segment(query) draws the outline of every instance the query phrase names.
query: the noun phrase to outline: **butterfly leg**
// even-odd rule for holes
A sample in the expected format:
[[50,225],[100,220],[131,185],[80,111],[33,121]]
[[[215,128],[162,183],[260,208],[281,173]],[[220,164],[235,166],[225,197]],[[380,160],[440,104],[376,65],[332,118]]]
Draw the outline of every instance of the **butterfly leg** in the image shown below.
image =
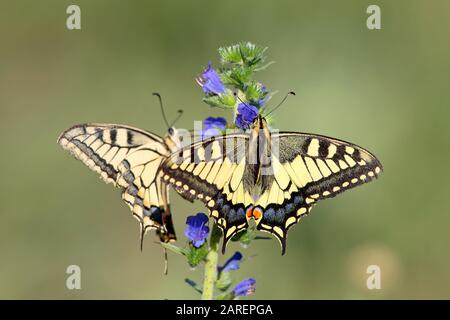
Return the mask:
[[168,196],[168,192],[169,192],[167,184],[165,182],[161,182],[161,197],[163,205],[161,206],[162,214],[161,220],[162,222],[161,230],[157,230],[157,233],[160,238],[161,242],[167,243],[168,242],[172,242],[176,241],[176,237],[175,230],[173,223]]

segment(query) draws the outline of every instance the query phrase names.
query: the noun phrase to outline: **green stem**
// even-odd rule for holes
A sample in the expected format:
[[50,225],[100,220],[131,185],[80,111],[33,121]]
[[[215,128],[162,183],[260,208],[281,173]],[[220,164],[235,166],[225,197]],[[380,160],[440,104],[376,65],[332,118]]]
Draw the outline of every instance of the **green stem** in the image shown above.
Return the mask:
[[219,243],[221,236],[221,231],[218,226],[214,223],[210,238],[210,248],[206,258],[203,287],[202,300],[214,300],[214,291],[215,285],[217,278],[218,254]]

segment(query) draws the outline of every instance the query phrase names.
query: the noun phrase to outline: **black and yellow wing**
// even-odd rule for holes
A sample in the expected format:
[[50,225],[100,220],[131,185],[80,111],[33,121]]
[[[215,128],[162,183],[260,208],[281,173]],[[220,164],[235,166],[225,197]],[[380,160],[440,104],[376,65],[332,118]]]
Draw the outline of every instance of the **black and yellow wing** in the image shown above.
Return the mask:
[[231,135],[218,136],[195,143],[178,151],[170,156],[161,167],[164,174],[163,180],[173,186],[184,198],[192,201],[196,199],[203,201],[210,210],[211,215],[224,232],[224,246],[235,233],[246,228],[248,224],[245,216],[245,209],[255,201],[251,198],[249,191],[244,189],[244,179],[248,161],[247,156],[249,138],[248,134],[229,134]]
[[175,239],[170,213],[168,193],[168,186],[162,181],[157,169],[169,152],[162,138],[149,132],[123,125],[107,124],[79,124],[63,132],[58,139],[58,143],[89,167],[93,171],[97,172],[104,181],[122,189],[122,197],[140,223],[142,235],[149,229],[156,229],[162,241],[166,242]]
[[378,159],[370,152],[352,143],[324,136],[311,134],[290,132],[272,134],[272,144],[278,152],[273,152],[271,162],[274,178],[270,188],[263,193],[255,204],[255,208],[262,208],[263,214],[257,226],[259,230],[272,233],[281,241],[283,254],[285,251],[287,234],[287,230],[296,223],[311,210],[312,206],[320,200],[333,197],[347,190],[371,181],[376,178],[382,170],[382,166]]
[[376,177],[382,169],[380,162],[368,151],[351,143],[323,136],[309,134],[285,132],[271,135],[271,151],[270,162],[261,171],[261,164],[254,164],[254,157],[249,146],[250,135],[246,134],[225,135],[196,143],[173,154],[162,166],[165,181],[175,186],[176,190],[188,199],[199,199],[206,204],[215,220],[224,232],[224,250],[227,243],[236,233],[248,227],[248,220],[254,218],[257,224],[257,229],[271,233],[279,239],[285,253],[287,230],[309,212],[317,201],[334,196],[341,192],[372,180]]

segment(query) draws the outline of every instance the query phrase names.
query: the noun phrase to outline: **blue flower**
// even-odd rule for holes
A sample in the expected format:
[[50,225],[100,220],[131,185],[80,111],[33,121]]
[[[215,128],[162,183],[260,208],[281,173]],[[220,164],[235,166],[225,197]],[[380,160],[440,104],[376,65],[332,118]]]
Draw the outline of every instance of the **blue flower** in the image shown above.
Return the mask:
[[203,213],[197,213],[197,216],[188,216],[186,222],[187,226],[185,230],[185,234],[188,239],[192,242],[193,246],[197,248],[203,245],[206,240],[207,236],[209,232],[208,221],[208,216]]
[[203,120],[203,129],[201,133],[202,140],[203,139],[222,134],[222,131],[226,129],[227,124],[225,118],[221,117],[213,118],[215,117],[209,117]]
[[255,106],[248,103],[240,103],[237,109],[238,113],[236,117],[235,122],[236,126],[242,129],[248,129],[257,117],[258,115],[258,108]]
[[205,94],[215,94],[217,95],[222,93],[225,91],[225,87],[220,78],[219,74],[212,68],[211,63],[208,63],[208,67],[204,70],[203,75],[196,78],[196,82],[201,86]]
[[237,251],[238,252],[235,252],[233,256],[227,260],[227,262],[221,267],[219,267],[219,272],[226,272],[232,270],[238,270],[240,266],[240,263],[243,257],[241,253]]
[[[265,98],[260,99],[257,103],[260,108],[265,102],[267,102],[269,99],[269,95],[267,94],[263,97]],[[265,93],[267,93],[267,88],[263,85],[264,84],[258,83],[262,92]]]
[[252,294],[255,292],[255,288],[256,280],[252,278],[251,278],[244,280],[237,284],[233,290],[233,292],[236,297],[243,296],[247,296]]

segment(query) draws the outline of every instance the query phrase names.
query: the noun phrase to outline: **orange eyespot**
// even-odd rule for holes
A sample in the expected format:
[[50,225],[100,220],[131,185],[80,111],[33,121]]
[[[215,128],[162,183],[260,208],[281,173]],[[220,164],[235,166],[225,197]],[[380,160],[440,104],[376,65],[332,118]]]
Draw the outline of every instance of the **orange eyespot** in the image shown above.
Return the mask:
[[259,208],[250,207],[246,210],[246,214],[247,218],[252,218],[252,216],[255,220],[259,220],[262,217],[263,211]]
[[246,216],[249,218],[253,217],[252,216],[253,207],[252,206],[250,207],[246,210]]
[[256,220],[262,219],[261,218],[263,214],[262,210],[259,208],[255,208],[252,213],[255,219]]

